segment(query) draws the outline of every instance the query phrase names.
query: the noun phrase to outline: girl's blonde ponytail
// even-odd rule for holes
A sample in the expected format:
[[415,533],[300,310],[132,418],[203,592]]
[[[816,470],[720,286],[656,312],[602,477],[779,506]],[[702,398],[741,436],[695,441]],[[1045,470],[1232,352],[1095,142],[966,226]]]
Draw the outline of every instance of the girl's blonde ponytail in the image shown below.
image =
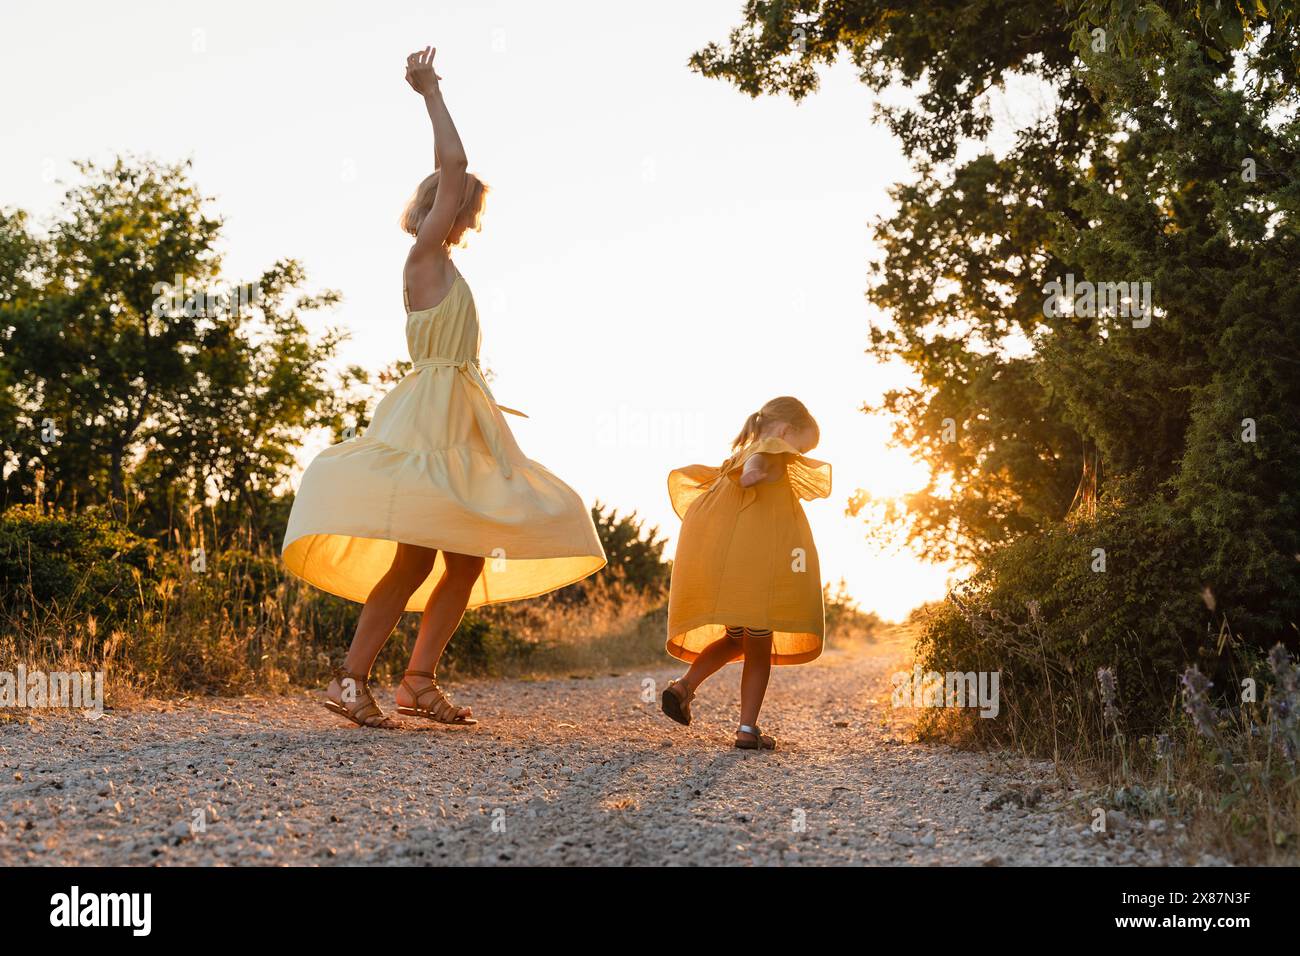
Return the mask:
[[745,446],[757,435],[762,418],[762,412],[754,412],[747,418],[740,432],[733,440],[732,447],[733,452]]
[[798,428],[811,427],[815,437],[819,437],[819,428],[807,408],[798,399],[788,396],[782,396],[766,402],[760,410],[750,415],[746,420],[740,432],[732,442],[732,451],[741,449],[757,437],[761,428],[771,422],[782,422]]

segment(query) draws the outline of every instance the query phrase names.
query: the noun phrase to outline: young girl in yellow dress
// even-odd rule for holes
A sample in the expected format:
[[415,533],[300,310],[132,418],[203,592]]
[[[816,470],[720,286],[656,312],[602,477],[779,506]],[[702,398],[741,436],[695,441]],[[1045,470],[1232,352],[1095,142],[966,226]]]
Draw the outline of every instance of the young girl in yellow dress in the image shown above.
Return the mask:
[[453,705],[434,677],[442,652],[468,607],[536,596],[588,576],[606,563],[588,508],[570,487],[520,451],[501,412],[522,415],[496,403],[479,366],[480,333],[473,296],[448,254],[469,230],[478,228],[486,187],[467,170],[466,154],[442,96],[431,47],[407,57],[406,80],[423,98],[433,128],[435,171],[423,181],[401,217],[401,227],[415,238],[405,265],[406,337],[414,368],[378,405],[365,433],[324,450],[305,471],[288,522],[282,556],[289,570],[326,591],[364,603],[349,652],[326,691],[324,706],[359,726],[392,728],[400,725],[381,710],[367,687],[371,666],[404,611],[424,611],[408,668],[396,692],[397,713],[449,724],[473,724],[470,708]]
[[778,397],[750,416],[732,444],[733,454],[718,468],[696,464],[672,471],[668,490],[675,510],[683,522],[671,575],[667,651],[692,665],[684,676],[670,683],[661,696],[663,713],[681,724],[691,723],[690,704],[702,682],[729,662],[743,659],[740,724],[734,746],[743,749],[775,749],[775,739],[760,732],[757,722],[772,664],[803,664],[821,655],[824,639],[824,613],[818,556],[800,501],[830,496],[831,465],[804,457],[819,441],[819,428],[805,406],[793,397]]

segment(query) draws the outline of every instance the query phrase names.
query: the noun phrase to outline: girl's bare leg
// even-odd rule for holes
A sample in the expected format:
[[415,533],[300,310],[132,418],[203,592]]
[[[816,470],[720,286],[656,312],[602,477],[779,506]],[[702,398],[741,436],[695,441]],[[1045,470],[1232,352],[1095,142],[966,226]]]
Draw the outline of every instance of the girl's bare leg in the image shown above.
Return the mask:
[[[408,666],[408,671],[435,673],[445,647],[462,619],[474,584],[482,572],[484,557],[443,552],[446,569],[427,602],[417,639]],[[403,686],[398,686],[397,695],[398,706],[411,706],[415,704],[415,694]],[[405,682],[417,692],[431,684],[431,678],[407,677]],[[467,718],[473,714],[469,707],[458,709],[459,716]]]
[[744,662],[741,680],[741,724],[756,727],[759,713],[769,680],[771,665],[772,635],[768,632],[761,635],[754,635],[747,630],[744,639]]
[[731,661],[740,659],[743,652],[742,642],[726,637],[722,637],[706,647],[692,663],[686,674],[679,680],[692,695],[696,691],[701,683]]
[[[344,669],[353,674],[368,675],[379,652],[399,620],[407,601],[432,570],[437,554],[437,550],[399,543],[393,562],[384,577],[373,588],[360,614],[352,643],[343,663]],[[326,696],[337,702],[341,702],[342,690],[336,679],[329,686]]]

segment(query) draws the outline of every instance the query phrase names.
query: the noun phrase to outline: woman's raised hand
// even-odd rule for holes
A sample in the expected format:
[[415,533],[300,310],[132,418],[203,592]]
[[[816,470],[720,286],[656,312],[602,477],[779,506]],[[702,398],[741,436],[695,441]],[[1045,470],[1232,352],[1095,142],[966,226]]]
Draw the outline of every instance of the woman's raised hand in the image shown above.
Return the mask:
[[407,59],[406,80],[416,92],[423,96],[436,92],[438,88],[438,82],[441,78],[435,73],[432,65],[436,50],[430,46],[410,54]]

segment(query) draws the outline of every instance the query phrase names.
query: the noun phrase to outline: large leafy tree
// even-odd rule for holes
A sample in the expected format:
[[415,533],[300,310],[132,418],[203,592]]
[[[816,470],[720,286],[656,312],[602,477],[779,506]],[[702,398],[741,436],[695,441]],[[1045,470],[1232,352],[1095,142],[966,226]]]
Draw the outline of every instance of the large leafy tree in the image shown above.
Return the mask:
[[257,280],[255,305],[219,316],[204,326],[203,347],[190,358],[188,384],[167,396],[145,434],[144,454],[132,477],[142,496],[149,525],[158,528],[189,524],[184,514],[203,504],[215,539],[237,527],[247,527],[273,538],[282,524],[276,504],[283,482],[296,465],[296,453],[305,429],[320,426],[338,427],[344,403],[337,384],[326,377],[324,364],[335,352],[340,335],[334,331],[314,340],[303,322],[303,313],[333,304],[337,294],[299,295],[293,290],[306,280],[301,266],[293,260],[277,263]]
[[13,376],[16,400],[27,413],[26,427],[11,437],[20,481],[28,477],[33,460],[42,464],[52,499],[59,503],[123,500],[130,457],[157,404],[187,381],[186,355],[199,349],[199,323],[191,316],[155,316],[156,284],[184,276],[203,285],[214,280],[219,261],[212,248],[220,223],[203,212],[203,199],[187,180],[182,167],[119,160],[108,169],[79,163],[83,181],[68,191],[48,238],[23,237],[37,252],[23,280],[28,292],[4,304],[4,362]]
[[[164,532],[178,512],[209,502],[244,521],[261,519],[278,484],[293,467],[293,450],[304,428],[337,424],[342,410],[324,366],[340,339],[333,333],[316,342],[307,334],[302,314],[336,302],[334,293],[312,296],[293,293],[306,277],[296,261],[279,262],[237,296],[238,284],[223,283],[217,245],[221,223],[190,178],[188,165],[118,157],[112,165],[78,164],[80,179],[67,192],[47,231],[37,234],[22,211],[0,216],[0,415],[5,423],[5,490],[8,503],[35,499],[42,477],[46,502],[69,507],[107,503],[121,516],[131,507],[149,531]],[[208,296],[236,292],[231,300]]]

